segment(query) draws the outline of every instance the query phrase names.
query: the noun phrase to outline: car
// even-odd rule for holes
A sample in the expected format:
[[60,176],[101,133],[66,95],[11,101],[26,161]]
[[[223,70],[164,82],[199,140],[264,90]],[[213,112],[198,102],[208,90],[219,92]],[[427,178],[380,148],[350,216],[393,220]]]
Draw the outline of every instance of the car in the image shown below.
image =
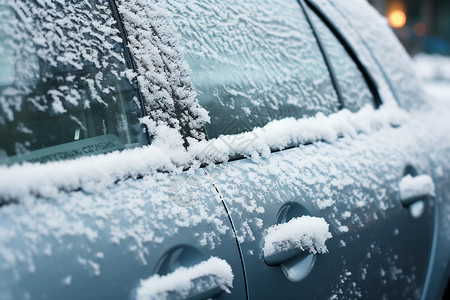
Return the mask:
[[182,0],[103,0],[83,1],[61,0],[0,0],[0,299],[387,299],[435,299],[448,297],[450,250],[450,102],[428,96],[412,67],[411,60],[386,22],[365,0],[250,0],[246,1]]

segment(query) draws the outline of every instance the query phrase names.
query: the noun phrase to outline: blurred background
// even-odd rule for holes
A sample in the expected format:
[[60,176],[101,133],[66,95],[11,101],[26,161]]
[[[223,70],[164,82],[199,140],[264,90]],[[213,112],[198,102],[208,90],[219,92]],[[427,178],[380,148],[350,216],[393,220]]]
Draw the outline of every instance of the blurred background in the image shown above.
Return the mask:
[[382,14],[388,19],[389,23],[409,53],[413,56],[418,53],[438,54],[450,56],[450,0],[369,0],[370,3]]

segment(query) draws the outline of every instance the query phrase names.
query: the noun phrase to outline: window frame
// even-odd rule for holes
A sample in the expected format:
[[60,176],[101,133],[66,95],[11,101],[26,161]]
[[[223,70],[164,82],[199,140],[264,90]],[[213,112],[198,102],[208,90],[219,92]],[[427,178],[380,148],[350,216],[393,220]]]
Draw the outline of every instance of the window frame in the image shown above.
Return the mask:
[[309,13],[306,9],[305,5],[323,22],[344,48],[362,74],[371,94],[372,92],[375,108],[376,110],[383,104],[382,99],[379,93],[377,85],[373,77],[366,67],[362,64],[357,55],[356,52],[350,44],[344,37],[339,30],[320,8],[310,0],[297,0],[302,9],[315,35],[327,63],[331,76],[336,82],[336,92],[338,95],[339,100],[343,108],[345,108],[342,95],[335,71],[330,62],[330,58],[323,44],[322,40],[318,34],[315,26],[310,18]]

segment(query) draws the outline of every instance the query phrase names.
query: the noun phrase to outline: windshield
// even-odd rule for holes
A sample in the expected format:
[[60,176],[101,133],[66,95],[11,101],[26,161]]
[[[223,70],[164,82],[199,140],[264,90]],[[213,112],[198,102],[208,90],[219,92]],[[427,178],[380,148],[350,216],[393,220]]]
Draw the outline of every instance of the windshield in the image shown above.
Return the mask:
[[108,1],[64,1],[0,0],[0,163],[7,164],[24,161],[41,162],[65,159],[123,149],[146,143],[143,132],[138,121],[141,113],[137,90],[126,77],[127,65],[125,59],[122,39]]

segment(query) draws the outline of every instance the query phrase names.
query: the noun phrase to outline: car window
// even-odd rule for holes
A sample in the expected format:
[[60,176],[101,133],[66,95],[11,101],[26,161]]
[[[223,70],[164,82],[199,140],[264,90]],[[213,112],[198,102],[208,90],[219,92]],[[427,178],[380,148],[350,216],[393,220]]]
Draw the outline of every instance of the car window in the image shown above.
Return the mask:
[[328,114],[336,111],[340,105],[318,44],[297,0],[252,0],[244,1],[232,0],[228,1],[194,0],[167,0],[165,4],[173,16],[173,20],[181,35],[186,59],[192,71],[191,78],[197,91],[200,104],[208,110],[211,117],[211,123],[206,125],[207,136],[212,139],[222,134],[240,133],[265,124],[272,120],[287,117],[299,117],[313,115],[320,111]]
[[6,0],[0,2],[0,134],[0,163],[10,163],[24,161],[43,162],[70,158],[122,149],[145,143],[138,119],[141,113],[136,89],[124,75],[127,68],[119,30],[114,18],[108,1],[22,1]]
[[352,111],[356,111],[366,105],[370,105],[374,106],[375,102],[372,94],[362,73],[349,54],[337,38],[326,25],[309,7],[305,6],[308,11],[308,15],[314,25],[318,37],[321,41],[325,51],[328,56],[339,86],[342,97],[344,107]]

